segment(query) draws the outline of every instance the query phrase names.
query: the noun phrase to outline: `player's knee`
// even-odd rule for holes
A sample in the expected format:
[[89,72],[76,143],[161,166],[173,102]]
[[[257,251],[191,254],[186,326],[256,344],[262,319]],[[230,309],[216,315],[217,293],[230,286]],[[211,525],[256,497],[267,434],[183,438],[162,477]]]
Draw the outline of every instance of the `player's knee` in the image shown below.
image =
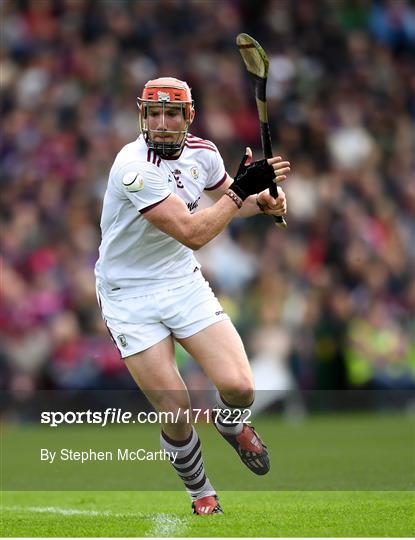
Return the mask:
[[153,399],[153,403],[158,413],[160,420],[163,424],[175,425],[180,429],[191,422],[191,418],[190,403],[186,395],[181,392],[165,392],[161,395],[159,395],[157,400]]
[[229,404],[241,406],[241,405],[246,406],[250,405],[254,399],[254,385],[252,379],[249,377],[239,377],[239,378],[226,384],[219,390],[222,397]]

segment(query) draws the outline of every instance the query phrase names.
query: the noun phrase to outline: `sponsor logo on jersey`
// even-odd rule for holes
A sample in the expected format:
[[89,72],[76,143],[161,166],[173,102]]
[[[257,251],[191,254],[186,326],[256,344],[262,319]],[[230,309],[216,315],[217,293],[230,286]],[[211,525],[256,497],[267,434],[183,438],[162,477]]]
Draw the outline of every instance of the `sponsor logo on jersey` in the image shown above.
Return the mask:
[[199,196],[195,201],[188,203],[187,202],[187,206],[190,212],[191,212],[197,208],[200,198]]
[[144,179],[139,173],[135,172],[127,172],[124,176],[122,180],[123,185],[127,191],[132,192],[136,192],[142,190],[144,187]]
[[190,170],[191,176],[196,180],[197,180],[199,176],[199,172],[197,167],[195,166],[193,166]]

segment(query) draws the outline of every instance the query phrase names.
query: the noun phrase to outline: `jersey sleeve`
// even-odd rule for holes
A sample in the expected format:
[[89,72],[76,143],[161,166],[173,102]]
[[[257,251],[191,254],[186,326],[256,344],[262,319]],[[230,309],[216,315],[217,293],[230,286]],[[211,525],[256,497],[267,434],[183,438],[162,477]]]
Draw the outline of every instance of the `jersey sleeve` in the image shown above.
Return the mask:
[[160,169],[156,165],[139,161],[135,161],[124,165],[115,172],[114,180],[121,195],[128,198],[140,213],[144,213],[152,208],[164,200],[171,194],[171,190],[169,189]]
[[[209,162],[209,168],[208,177],[206,185],[204,189],[207,191],[212,191],[216,189],[221,186],[227,177],[227,175],[223,160],[215,145],[216,152],[209,151],[208,154],[210,159]],[[211,144],[214,146],[212,142]]]

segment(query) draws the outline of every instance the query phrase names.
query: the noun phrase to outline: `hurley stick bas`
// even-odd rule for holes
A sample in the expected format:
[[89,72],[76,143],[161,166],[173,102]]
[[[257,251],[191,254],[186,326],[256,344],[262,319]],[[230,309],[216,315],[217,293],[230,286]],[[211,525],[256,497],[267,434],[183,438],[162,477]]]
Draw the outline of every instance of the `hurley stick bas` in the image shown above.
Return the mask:
[[[260,124],[261,138],[264,156],[266,159],[273,157],[272,148],[272,144],[268,119],[267,103],[266,98],[266,88],[269,64],[268,58],[265,52],[258,42],[246,33],[240,33],[236,39],[236,43],[250,77],[253,84]],[[283,216],[274,216],[276,226],[283,228],[288,226]],[[269,188],[271,194],[274,198],[278,198],[278,188],[276,183],[272,182]]]

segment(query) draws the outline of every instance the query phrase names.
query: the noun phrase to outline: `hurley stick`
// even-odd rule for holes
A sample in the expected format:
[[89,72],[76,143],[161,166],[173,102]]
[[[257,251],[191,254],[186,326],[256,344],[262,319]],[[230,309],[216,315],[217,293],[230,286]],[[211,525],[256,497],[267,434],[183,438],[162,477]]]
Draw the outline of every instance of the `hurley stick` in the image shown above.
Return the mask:
[[[272,145],[268,117],[266,95],[266,88],[269,64],[268,58],[265,52],[258,42],[247,34],[241,32],[236,39],[236,43],[250,77],[253,84],[260,125],[262,146],[264,155],[267,159],[273,157],[272,150]],[[288,227],[285,219],[281,216],[274,216],[276,226],[283,228]],[[272,182],[269,188],[271,194],[274,198],[278,198],[278,188],[275,182]]]

